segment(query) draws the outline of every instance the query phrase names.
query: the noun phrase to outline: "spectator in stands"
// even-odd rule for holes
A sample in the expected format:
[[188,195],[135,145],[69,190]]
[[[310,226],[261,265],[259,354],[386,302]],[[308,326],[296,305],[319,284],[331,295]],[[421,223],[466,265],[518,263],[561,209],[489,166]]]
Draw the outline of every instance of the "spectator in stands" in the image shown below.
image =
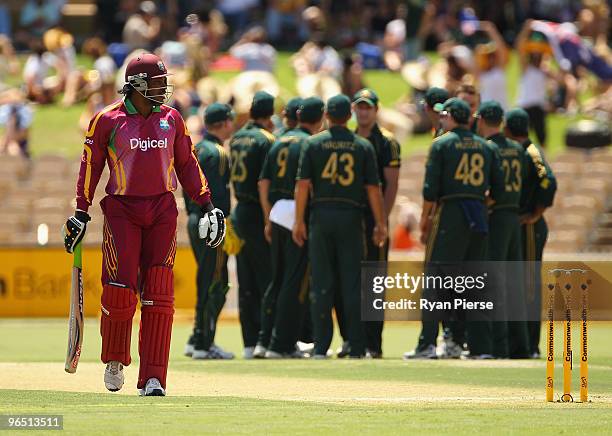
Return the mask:
[[320,33],[315,33],[293,57],[293,65],[298,76],[319,72],[327,74],[338,80],[341,78],[343,70],[343,63],[338,53],[332,46],[327,43],[324,34]]
[[578,14],[578,24],[579,33],[583,38],[588,39],[593,46],[596,53],[601,56],[609,56],[611,51],[608,42],[608,30],[610,26],[610,7],[605,0],[592,0],[584,3],[585,7]]
[[406,25],[404,19],[396,18],[396,19],[389,21],[386,26],[383,40],[384,52],[384,60],[388,69],[396,72],[400,70],[404,60],[404,44],[406,37]]
[[488,21],[479,21],[479,28],[488,36],[490,42],[476,45],[475,50],[475,72],[479,83],[482,101],[487,101],[494,100],[500,103],[505,110],[508,106],[507,91],[507,85],[505,69],[508,61],[508,50],[502,37],[493,23]]
[[138,12],[130,16],[123,29],[123,42],[132,49],[142,48],[148,50],[152,49],[157,41],[161,30],[161,21],[157,14],[157,8],[154,2],[150,0],[146,0],[140,3]]
[[247,28],[250,18],[251,10],[258,6],[258,0],[217,0],[217,7],[223,15],[225,20],[228,24],[232,33],[233,40],[237,40],[245,29]]
[[[396,11],[389,0],[365,0],[363,7],[366,10],[371,11],[372,16],[367,24],[368,27],[366,37],[375,42],[379,41],[384,38],[389,29],[388,28],[390,22],[398,18],[396,15]],[[406,35],[406,28],[404,24],[404,38]]]
[[517,105],[524,109],[528,113],[531,126],[534,130],[540,146],[545,147],[546,143],[546,116],[548,103],[547,88],[547,82],[551,79],[560,81],[561,77],[550,69],[548,65],[548,59],[552,54],[552,49],[543,33],[531,31],[531,20],[527,20],[521,30],[515,42],[521,68]]
[[559,23],[572,21],[578,11],[577,6],[582,2],[577,2],[570,0],[531,0],[528,4],[530,9],[529,12],[529,16],[541,20],[548,20]]
[[11,41],[7,36],[0,34],[0,91],[2,91],[5,86],[3,82],[7,76],[15,75],[20,72],[20,64],[17,58]]
[[116,66],[113,60],[107,53],[107,45],[99,38],[95,37],[87,39],[83,44],[82,52],[93,60],[93,69],[85,73],[82,78],[85,82],[85,97],[87,101],[86,107],[80,118],[80,125],[83,131],[87,130],[89,122],[93,115],[116,100],[117,96],[115,85],[115,77],[117,70]]
[[425,39],[432,30],[434,17],[436,13],[436,7],[433,2],[429,2],[425,0],[413,0],[408,2],[404,5],[400,5],[398,11],[398,15],[404,18],[406,29],[406,37],[404,45],[404,55],[406,61],[412,61],[418,59],[423,48]]
[[41,37],[49,29],[58,25],[61,19],[61,11],[67,0],[27,0],[24,6],[21,10],[20,21],[20,25],[23,31],[32,37]]
[[318,33],[324,33],[326,29],[326,21],[325,16],[323,12],[319,7],[315,6],[310,6],[303,11],[302,15],[302,19],[305,24],[308,31],[308,36]]
[[462,84],[456,91],[455,96],[462,100],[466,101],[470,107],[471,115],[469,122],[469,127],[472,132],[476,132],[477,126],[477,120],[478,120],[475,116],[477,112],[481,102],[481,98],[480,94],[475,86],[468,84]]
[[209,65],[220,47],[227,32],[227,27],[222,15],[218,10],[208,7],[204,7],[188,15],[185,20],[187,25],[179,30],[178,35],[178,39],[186,48],[189,67],[191,69],[194,81],[196,81],[208,75]]
[[297,35],[300,42],[306,42],[308,35],[308,31],[305,22],[302,20],[301,15],[307,2],[304,0],[271,0],[267,9],[265,18],[266,28],[270,41],[275,44],[286,42],[286,29],[291,28]]
[[274,72],[276,60],[276,51],[267,41],[266,33],[263,27],[257,26],[249,30],[230,48],[229,53],[234,57],[244,62],[243,71],[261,71]]
[[211,54],[217,53],[223,41],[223,38],[227,32],[227,28],[222,14],[217,10],[211,7],[205,6],[188,15],[186,19],[187,26],[179,29],[179,39],[192,38],[196,38],[201,45],[207,47]]
[[5,36],[10,38],[12,34],[11,31],[11,17],[10,12],[5,5],[0,5],[0,36],[4,35]]
[[445,88],[452,94],[456,93],[457,89],[463,84],[469,83],[469,84],[473,83],[473,77],[471,73],[473,70],[473,55],[471,51],[467,46],[461,45],[450,46],[441,44],[440,49],[440,53],[445,59],[447,66],[445,84]]
[[7,153],[11,155],[22,155],[29,159],[29,148],[28,143],[29,131],[32,121],[32,112],[20,90],[14,89],[10,89],[0,93],[0,126],[4,127],[4,131],[0,138],[0,154]]
[[361,57],[358,53],[349,53],[344,56],[344,69],[341,83],[342,87],[342,93],[346,95],[353,95],[358,91],[366,87],[363,77],[363,67]]
[[76,93],[83,87],[82,76],[82,72],[77,68],[76,61],[76,51],[74,45],[74,40],[73,35],[58,27],[47,30],[43,36],[43,42],[48,53],[52,54],[54,58],[54,68],[57,74],[56,78],[60,90],[65,92],[62,103],[66,107],[72,105],[76,100]]
[[35,39],[31,41],[30,48],[32,52],[27,59],[23,69],[23,78],[27,98],[35,103],[46,104],[51,103],[55,97],[62,89],[62,85],[57,77],[53,77],[49,76],[50,69],[55,67],[57,63],[57,58],[52,54],[46,51],[41,40]]

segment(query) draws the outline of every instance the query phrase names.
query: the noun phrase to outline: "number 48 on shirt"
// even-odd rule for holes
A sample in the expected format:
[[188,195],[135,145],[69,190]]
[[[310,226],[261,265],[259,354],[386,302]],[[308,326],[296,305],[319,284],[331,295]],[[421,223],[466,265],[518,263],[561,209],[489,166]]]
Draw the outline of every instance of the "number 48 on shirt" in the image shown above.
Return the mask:
[[484,180],[484,175],[483,171],[484,163],[484,157],[479,153],[469,154],[471,153],[463,153],[456,169],[454,179],[461,181],[464,185],[481,186]]

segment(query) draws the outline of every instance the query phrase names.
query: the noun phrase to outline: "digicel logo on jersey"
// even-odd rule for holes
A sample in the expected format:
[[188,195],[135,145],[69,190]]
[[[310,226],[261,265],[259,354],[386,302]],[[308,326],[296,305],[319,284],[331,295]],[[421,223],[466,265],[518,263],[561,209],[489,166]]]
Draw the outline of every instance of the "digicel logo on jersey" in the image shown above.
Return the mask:
[[168,138],[160,139],[152,139],[147,136],[147,139],[135,138],[130,138],[130,146],[132,150],[139,148],[142,151],[147,151],[148,149],[159,148],[168,148]]

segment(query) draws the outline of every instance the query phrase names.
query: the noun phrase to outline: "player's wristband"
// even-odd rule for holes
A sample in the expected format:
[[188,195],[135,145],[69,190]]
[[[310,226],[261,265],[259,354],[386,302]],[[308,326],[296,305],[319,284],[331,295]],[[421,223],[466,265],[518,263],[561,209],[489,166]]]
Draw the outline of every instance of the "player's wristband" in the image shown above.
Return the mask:
[[202,206],[202,212],[205,214],[209,212],[210,212],[215,209],[214,204],[213,206],[212,202],[209,202]]
[[85,223],[91,221],[91,218],[87,212],[80,210],[77,209],[75,212],[74,217],[80,221],[80,222]]

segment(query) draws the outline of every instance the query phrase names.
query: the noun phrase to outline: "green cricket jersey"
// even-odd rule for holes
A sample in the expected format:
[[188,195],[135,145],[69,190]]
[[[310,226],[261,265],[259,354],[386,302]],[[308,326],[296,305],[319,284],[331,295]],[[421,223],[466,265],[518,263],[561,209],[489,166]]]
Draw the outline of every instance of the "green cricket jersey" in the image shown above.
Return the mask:
[[493,210],[504,208],[515,209],[518,211],[519,207],[522,185],[525,174],[525,153],[521,145],[514,141],[505,137],[503,134],[499,133],[486,138],[490,141],[496,144],[499,151],[500,161],[504,177],[504,188],[501,192],[492,208]]
[[295,181],[298,168],[300,154],[306,140],[311,135],[308,131],[297,126],[295,129],[288,130],[274,142],[267,155],[262,168],[260,179],[265,179],[270,180],[269,197],[270,204],[273,204],[280,199],[294,199]]
[[254,202],[259,203],[259,197],[257,184],[266,155],[275,139],[275,137],[261,126],[249,120],[239,131],[235,133],[230,142],[232,164],[231,179],[236,197],[240,201]]
[[[229,153],[224,149],[221,141],[213,135],[207,133],[201,142],[195,146],[196,154],[201,168],[206,177],[211,194],[211,200],[214,206],[222,210],[226,217],[230,211],[230,170],[231,172]],[[188,213],[200,213],[201,207],[191,200],[189,196],[184,193],[185,205]]]
[[486,191],[491,189],[491,195],[495,200],[504,188],[498,152],[496,146],[464,128],[458,127],[440,136],[433,141],[428,158],[423,189],[423,196],[425,200],[435,202],[455,198],[470,198],[484,200]]
[[399,144],[390,131],[375,124],[372,129],[370,134],[367,138],[369,142],[373,145],[377,158],[378,171],[383,193],[385,192],[386,186],[386,181],[384,177],[384,168],[390,167],[397,168],[401,167],[401,150]]
[[380,185],[374,147],[365,139],[355,134],[345,127],[335,126],[307,139],[306,144],[301,154],[297,179],[310,179],[313,189],[311,204],[313,208],[322,207],[363,208],[366,202],[364,185]]
[[533,212],[537,206],[541,206],[548,207],[552,206],[557,187],[556,179],[540,148],[527,139],[522,145],[526,156],[526,174],[522,186],[522,190],[520,198],[520,207],[521,213],[526,213]]

